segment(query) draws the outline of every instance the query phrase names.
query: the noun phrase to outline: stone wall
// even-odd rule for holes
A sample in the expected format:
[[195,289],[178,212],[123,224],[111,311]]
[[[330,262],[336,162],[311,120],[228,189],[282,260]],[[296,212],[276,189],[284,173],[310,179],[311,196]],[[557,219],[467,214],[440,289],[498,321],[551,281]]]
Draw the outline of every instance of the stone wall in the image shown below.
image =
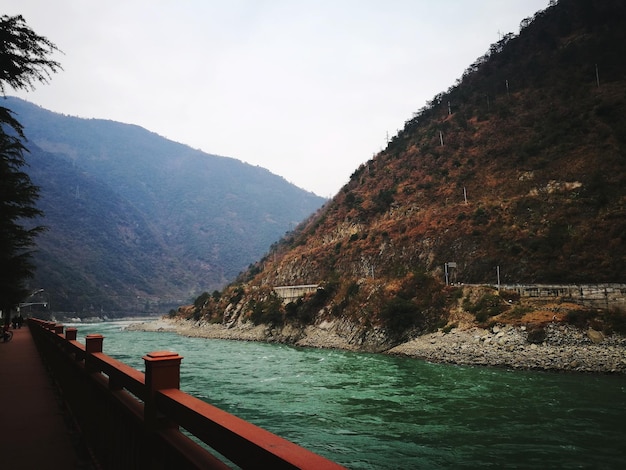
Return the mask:
[[587,306],[601,308],[626,308],[626,284],[591,284],[569,285],[547,285],[539,284],[525,285],[517,284],[515,285],[500,285],[500,290],[508,290],[517,292],[523,297],[533,297],[545,299],[550,299],[561,298]]

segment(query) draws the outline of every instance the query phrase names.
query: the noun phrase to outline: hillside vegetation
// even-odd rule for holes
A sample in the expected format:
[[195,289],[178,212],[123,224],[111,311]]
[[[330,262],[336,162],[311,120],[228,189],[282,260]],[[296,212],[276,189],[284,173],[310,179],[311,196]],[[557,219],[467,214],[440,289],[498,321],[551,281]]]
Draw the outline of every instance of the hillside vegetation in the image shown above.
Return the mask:
[[161,312],[194,298],[204,290],[220,289],[266,252],[270,245],[321,206],[324,199],[298,188],[263,168],[249,165],[234,159],[207,154],[161,137],[138,126],[96,119],[84,119],[56,114],[19,99],[8,98],[5,105],[14,111],[24,128],[30,153],[27,158],[30,178],[42,189],[38,205],[46,215],[40,222],[49,229],[37,239],[38,251],[34,258],[37,268],[32,290],[43,288],[53,311],[72,312],[82,316],[140,312]]
[[[455,283],[495,283],[497,266],[503,283],[626,283],[626,62],[622,59],[626,46],[626,5],[620,1],[563,0],[521,22],[519,35],[507,34],[471,65],[452,87],[434,97],[424,108],[416,112],[382,152],[356,170],[344,188],[312,217],[271,247],[270,251],[225,291],[204,294],[186,314],[193,318],[226,323],[251,321],[280,328],[284,325],[330,324],[340,334],[377,347],[446,325],[465,294],[458,287],[444,285],[444,263],[456,263],[449,273]],[[274,286],[318,284],[318,292],[283,306],[273,291]]]

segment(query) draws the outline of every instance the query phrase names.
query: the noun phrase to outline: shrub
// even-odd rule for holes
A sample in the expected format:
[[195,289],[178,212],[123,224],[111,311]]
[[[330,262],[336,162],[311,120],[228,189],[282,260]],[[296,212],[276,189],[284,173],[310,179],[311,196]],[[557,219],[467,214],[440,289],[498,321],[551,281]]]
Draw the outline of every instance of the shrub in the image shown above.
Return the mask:
[[242,299],[245,292],[243,288],[244,287],[238,286],[234,291],[233,295],[230,298],[229,303],[236,304]]
[[505,315],[509,318],[521,318],[526,314],[532,311],[533,310],[531,307],[519,305],[516,305]]
[[492,294],[484,294],[474,305],[466,298],[463,303],[463,308],[473,314],[478,322],[484,323],[489,318],[500,314],[503,310],[501,299],[498,295]]
[[489,222],[489,215],[485,209],[481,207],[478,207],[474,212],[472,216],[472,222],[474,226],[482,225],[480,226],[487,225]]
[[351,297],[357,294],[359,290],[359,284],[353,281],[354,282],[350,283],[347,289],[346,294],[347,297]]
[[620,309],[616,309],[606,313],[605,317],[608,328],[610,332],[626,335],[626,311]]
[[381,311],[381,317],[389,331],[396,334],[408,330],[423,320],[423,316],[414,302],[400,297],[394,297],[385,304]]
[[315,317],[315,315],[326,303],[330,295],[326,289],[319,287],[313,295],[305,297],[304,299],[300,298],[295,302],[288,303],[285,307],[285,319],[292,322],[296,322],[305,325],[312,323]]
[[568,312],[565,318],[566,322],[580,329],[591,328],[602,331],[606,334],[610,334],[614,333],[621,334],[626,334],[626,312],[621,309],[613,309],[609,311],[601,311],[590,309],[581,309]]
[[284,324],[284,320],[281,307],[282,307],[282,303],[279,297],[274,294],[263,300],[251,301],[250,304],[251,313],[250,318],[255,325],[264,324],[275,326]]
[[285,305],[285,318],[290,321],[295,320],[298,318],[298,309],[302,304],[302,299],[297,299],[297,301],[295,302],[290,302]]
[[210,296],[208,292],[203,292],[200,296],[195,299],[194,303],[194,307],[196,311],[198,311],[202,309],[205,305],[208,300],[209,300]]
[[592,320],[597,316],[596,312],[592,310],[572,310],[567,313],[565,317],[565,321],[570,324],[578,328],[587,328]]
[[449,299],[455,301],[461,298],[463,294],[463,292],[462,288],[454,288],[450,291],[449,295]]

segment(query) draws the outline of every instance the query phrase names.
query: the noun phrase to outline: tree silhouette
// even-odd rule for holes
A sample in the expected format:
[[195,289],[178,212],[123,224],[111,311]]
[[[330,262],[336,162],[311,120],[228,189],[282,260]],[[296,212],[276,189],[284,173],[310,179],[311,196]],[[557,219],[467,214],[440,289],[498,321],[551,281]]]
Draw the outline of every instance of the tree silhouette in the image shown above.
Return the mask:
[[[15,118],[9,109],[0,106],[0,264],[3,268],[0,272],[0,309],[4,314],[5,325],[9,323],[11,310],[27,295],[26,280],[32,276],[34,269],[31,259],[31,253],[36,235],[45,229],[41,226],[27,227],[24,222],[42,215],[41,211],[34,206],[38,196],[38,189],[23,170],[26,163],[24,156],[26,149],[23,143],[25,139],[22,126]],[[0,19],[0,91],[4,97],[7,88],[18,89],[34,89],[35,82],[46,83],[51,74],[59,70],[61,65],[55,61],[48,59],[49,55],[58,50],[54,44],[32,31],[20,15],[11,17],[4,15]]]

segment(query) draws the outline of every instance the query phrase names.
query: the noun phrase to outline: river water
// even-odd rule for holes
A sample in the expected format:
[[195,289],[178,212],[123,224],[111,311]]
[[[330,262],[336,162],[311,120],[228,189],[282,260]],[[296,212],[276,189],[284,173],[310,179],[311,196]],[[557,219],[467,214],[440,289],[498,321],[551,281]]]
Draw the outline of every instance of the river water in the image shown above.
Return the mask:
[[521,371],[427,363],[416,359],[332,350],[321,350],[262,343],[188,338],[171,333],[124,331],[125,321],[76,325],[81,343],[87,333],[104,334],[104,353],[144,371],[142,356],[151,351],[170,350],[184,356],[181,368],[181,389],[216,406],[352,469],[555,468],[626,469],[626,377]]

